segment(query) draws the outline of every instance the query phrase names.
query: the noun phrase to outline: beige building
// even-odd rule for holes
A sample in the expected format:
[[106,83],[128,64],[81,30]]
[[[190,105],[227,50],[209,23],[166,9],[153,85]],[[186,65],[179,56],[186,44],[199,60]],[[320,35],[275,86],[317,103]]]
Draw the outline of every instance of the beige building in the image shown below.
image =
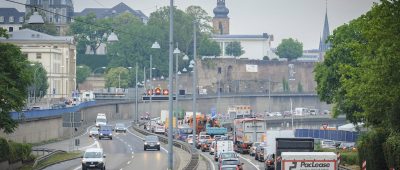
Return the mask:
[[15,44],[21,47],[21,52],[27,56],[29,61],[41,63],[46,70],[47,71],[49,87],[47,91],[47,97],[58,98],[67,98],[72,96],[72,92],[76,89],[76,48],[73,36],[53,36],[28,29],[23,29],[18,31],[10,32],[10,39],[0,39],[0,42],[6,42]]

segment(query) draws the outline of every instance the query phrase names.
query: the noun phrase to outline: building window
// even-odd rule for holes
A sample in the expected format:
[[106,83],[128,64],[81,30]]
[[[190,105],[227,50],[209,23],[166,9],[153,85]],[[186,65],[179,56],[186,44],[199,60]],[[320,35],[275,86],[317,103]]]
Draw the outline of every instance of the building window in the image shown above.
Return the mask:
[[36,53],[36,59],[41,59],[42,58],[41,53]]
[[13,32],[13,27],[9,27],[8,32]]
[[14,17],[12,16],[9,17],[9,21],[10,23],[14,22]]
[[0,22],[4,22],[4,16],[0,16]]
[[24,22],[24,18],[22,17],[23,16],[19,17],[19,22],[22,23]]

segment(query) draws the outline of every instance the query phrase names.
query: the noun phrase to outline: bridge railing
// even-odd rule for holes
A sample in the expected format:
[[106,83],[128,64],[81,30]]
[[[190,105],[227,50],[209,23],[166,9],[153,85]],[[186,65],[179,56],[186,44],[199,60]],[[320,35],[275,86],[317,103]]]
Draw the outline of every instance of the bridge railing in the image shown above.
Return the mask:
[[[180,148],[185,151],[189,153],[191,156],[190,160],[183,169],[186,170],[192,170],[197,169],[199,162],[199,155],[198,150],[194,149],[193,148],[192,146],[185,142],[174,140],[173,142],[173,146]],[[154,135],[158,136],[160,141],[166,144],[168,143],[168,138],[165,136],[152,133],[140,128],[140,127],[133,125],[135,126],[131,126],[135,129],[134,130],[144,135]]]
[[339,130],[330,130],[310,129],[296,129],[295,132],[295,137],[308,137],[324,139],[337,141],[352,142],[356,142],[360,134],[359,132],[355,132]]
[[88,102],[84,102],[72,107],[68,107],[59,109],[50,109],[34,110],[18,112],[10,112],[10,117],[14,120],[26,120],[41,119],[55,117],[61,117],[63,113],[74,112],[75,112],[83,108],[95,105],[97,103],[94,101],[90,101]]

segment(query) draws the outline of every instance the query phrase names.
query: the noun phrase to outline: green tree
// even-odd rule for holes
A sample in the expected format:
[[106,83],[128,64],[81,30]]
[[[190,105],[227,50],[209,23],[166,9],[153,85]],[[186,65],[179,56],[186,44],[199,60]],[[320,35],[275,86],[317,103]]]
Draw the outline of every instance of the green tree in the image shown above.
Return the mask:
[[382,0],[380,4],[375,4],[370,11],[349,23],[337,28],[329,39],[333,46],[326,54],[324,62],[318,64],[315,69],[315,78],[318,84],[316,89],[321,100],[334,104],[334,112],[336,117],[339,114],[346,114],[346,118],[354,123],[363,122],[372,129],[366,135],[366,137],[360,138],[359,144],[360,152],[359,156],[361,161],[366,159],[373,163],[367,165],[367,169],[377,169],[400,168],[400,160],[392,158],[399,158],[398,146],[400,146],[399,136],[400,126],[399,122],[400,102],[400,63],[400,35],[398,34],[400,26],[400,5],[399,1]]
[[211,33],[212,29],[213,29],[211,25],[210,24],[212,21],[212,17],[203,9],[199,6],[190,6],[186,8],[186,14],[187,14],[192,17],[192,21],[194,21],[194,20],[198,22],[199,30],[204,33]]
[[129,77],[129,70],[123,67],[115,67],[117,68],[113,68],[109,69],[106,75],[106,87],[116,87],[127,88],[130,80]]
[[268,56],[264,56],[263,59],[264,60],[270,60]]
[[74,22],[70,25],[70,30],[69,34],[74,35],[76,36],[78,43],[78,54],[84,54],[86,50],[86,46],[89,46],[94,55],[101,44],[106,42],[107,40],[107,36],[104,36],[111,33],[111,19],[97,19],[95,13],[91,13],[89,14],[85,16],[76,17]]
[[277,53],[279,57],[283,58],[287,58],[289,61],[292,60],[296,59],[302,56],[303,50],[303,44],[300,42],[291,38],[287,39],[283,39],[282,42],[278,45],[277,49]]
[[201,37],[198,49],[199,52],[197,53],[201,56],[219,56],[221,54],[221,50],[219,44],[213,40],[206,36],[202,36],[204,37]]
[[12,133],[17,126],[17,122],[11,118],[9,113],[14,110],[20,112],[25,105],[28,87],[32,84],[32,80],[33,74],[30,68],[26,57],[22,55],[20,49],[16,46],[11,44],[5,43],[0,43],[0,84],[0,128],[6,133]]
[[246,52],[243,49],[243,48],[240,43],[241,42],[234,41],[236,42],[232,42],[227,45],[225,49],[227,54],[235,57],[238,57],[244,54]]
[[34,97],[41,98],[47,94],[47,91],[49,87],[48,81],[47,72],[44,68],[41,63],[35,62],[33,63],[31,63],[31,72],[33,73],[32,76],[33,83],[31,85],[31,90],[34,91]]
[[90,75],[92,71],[91,68],[85,65],[81,65],[77,67],[76,74],[77,78],[76,79],[77,83],[79,83],[79,84],[84,82],[89,75]]
[[7,38],[10,36],[7,34],[7,30],[2,28],[0,28],[0,37],[4,37]]

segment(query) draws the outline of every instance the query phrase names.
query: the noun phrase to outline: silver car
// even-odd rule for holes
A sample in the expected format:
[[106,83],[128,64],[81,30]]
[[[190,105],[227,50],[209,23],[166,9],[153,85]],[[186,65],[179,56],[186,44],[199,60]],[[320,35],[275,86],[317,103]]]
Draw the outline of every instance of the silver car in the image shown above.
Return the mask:
[[96,136],[100,135],[99,134],[98,128],[96,127],[92,127],[89,131],[89,137]]
[[123,123],[117,123],[114,129],[116,133],[117,132],[122,132],[126,133],[127,129]]

